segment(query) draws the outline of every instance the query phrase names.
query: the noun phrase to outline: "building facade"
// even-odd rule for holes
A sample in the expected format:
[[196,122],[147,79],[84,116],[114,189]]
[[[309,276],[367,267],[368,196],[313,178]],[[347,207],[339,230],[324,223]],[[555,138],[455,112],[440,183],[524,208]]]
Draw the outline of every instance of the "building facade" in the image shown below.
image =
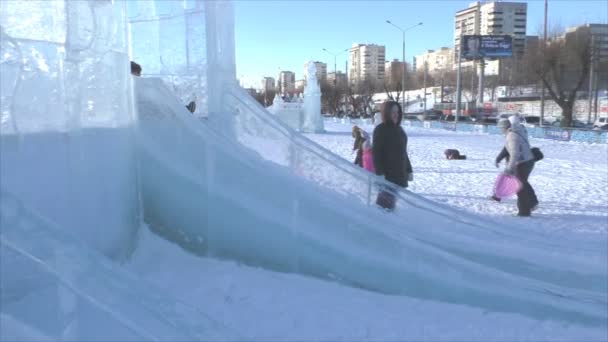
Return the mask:
[[[322,62],[316,61],[314,61],[315,66],[316,70],[316,77],[320,84],[321,84],[327,81],[327,64]],[[304,65],[304,80],[306,81],[308,78],[308,66],[310,62],[306,62]]]
[[591,35],[591,52],[594,61],[603,63],[608,61],[608,24],[587,24],[579,26],[568,28],[565,33],[561,38],[566,40],[566,44],[570,40],[578,39],[576,34],[584,30],[588,30]]
[[[519,56],[523,55],[526,46],[527,14],[527,3],[521,2],[483,1],[478,1],[470,4],[468,8],[458,11],[455,16],[453,60],[453,68],[457,68],[460,45],[461,35],[510,35],[512,38],[514,56]],[[486,61],[486,74],[500,70],[500,60]],[[462,61],[463,68],[469,68],[474,66],[476,62],[470,61]]]
[[263,94],[264,93],[274,91],[275,91],[276,87],[276,83],[274,78],[272,77],[264,77],[262,80],[261,90]]
[[327,82],[330,84],[335,84],[337,87],[342,88],[347,86],[348,84],[347,79],[347,75],[344,73],[339,71],[336,73],[332,72],[328,73],[327,78]]
[[350,50],[350,58],[349,79],[351,86],[359,84],[368,83],[376,87],[382,87],[385,76],[385,46],[372,44],[353,44]]
[[305,87],[306,83],[307,82],[303,79],[299,80],[296,80],[295,83],[295,92],[298,93],[302,93]]
[[437,50],[429,50],[425,53],[414,57],[414,61],[413,70],[416,71],[420,69],[424,68],[424,63],[427,62],[427,71],[430,73],[439,73],[443,71],[448,70],[453,68],[454,60],[454,56],[453,49],[446,47],[442,47]]
[[279,82],[278,86],[280,94],[284,96],[289,94],[293,94],[295,90],[295,73],[290,71],[281,71],[279,75]]
[[[403,79],[404,63],[396,59],[385,62],[385,80],[387,85],[394,86],[402,83]],[[406,69],[408,66],[406,62]]]

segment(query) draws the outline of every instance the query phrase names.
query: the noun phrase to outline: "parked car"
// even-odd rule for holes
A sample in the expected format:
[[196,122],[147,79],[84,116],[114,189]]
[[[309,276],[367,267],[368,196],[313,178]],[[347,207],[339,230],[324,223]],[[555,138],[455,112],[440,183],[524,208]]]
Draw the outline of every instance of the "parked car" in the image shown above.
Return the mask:
[[[526,115],[525,120],[526,125],[531,126],[540,126],[541,120],[540,121],[540,116],[527,116]],[[548,121],[544,120],[542,121],[544,126],[550,125],[550,123]]]
[[431,120],[440,120],[443,114],[441,111],[432,109],[430,109],[425,112],[420,112],[417,116],[420,121]]
[[413,121],[418,120],[418,114],[414,113],[405,113],[403,117],[404,120],[411,120]]
[[[444,115],[441,119],[441,121],[454,122],[456,118],[455,119],[455,115],[447,114],[449,115]],[[459,122],[473,122],[473,120],[468,116],[459,116]]]
[[603,129],[607,127],[608,127],[608,117],[600,117],[594,122],[593,127],[595,129]]

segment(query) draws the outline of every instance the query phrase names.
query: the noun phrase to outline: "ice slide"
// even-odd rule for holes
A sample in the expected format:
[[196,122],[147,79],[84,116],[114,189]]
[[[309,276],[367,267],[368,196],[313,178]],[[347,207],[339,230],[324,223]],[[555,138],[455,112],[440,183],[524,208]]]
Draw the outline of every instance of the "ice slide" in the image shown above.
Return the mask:
[[103,340],[140,341],[175,340],[237,340],[240,336],[212,318],[199,311],[197,307],[179,301],[147,284],[128,272],[119,264],[107,258],[52,222],[38,215],[11,194],[3,191],[0,206],[0,219],[3,223],[0,238],[0,276],[1,282],[0,341]]
[[[543,319],[554,319],[597,325],[606,323],[606,273],[598,252],[591,258],[581,255],[563,257],[561,247],[554,251],[539,251],[534,241],[520,243],[513,237],[501,237],[496,231],[482,232],[480,240],[465,234],[482,231],[471,223],[442,215],[429,204],[424,207],[404,206],[397,215],[388,215],[358,202],[374,196],[375,186],[365,189],[360,199],[350,193],[353,183],[340,177],[342,172],[359,173],[355,168],[328,163],[328,158],[336,158],[280,124],[268,121],[265,129],[255,122],[273,119],[252,113],[259,109],[249,103],[250,99],[235,89],[227,89],[231,112],[206,122],[189,115],[160,79],[137,79],[135,89],[140,123],[137,138],[139,144],[141,195],[146,220],[153,230],[197,254],[231,259],[280,271],[295,272],[333,280],[380,292],[481,307],[492,311],[513,312]],[[284,153],[268,154],[268,145],[287,137],[297,145],[286,144]],[[254,131],[258,129],[275,130],[274,135]],[[327,167],[334,167],[334,174],[322,174]],[[323,162],[314,167],[312,161]]]

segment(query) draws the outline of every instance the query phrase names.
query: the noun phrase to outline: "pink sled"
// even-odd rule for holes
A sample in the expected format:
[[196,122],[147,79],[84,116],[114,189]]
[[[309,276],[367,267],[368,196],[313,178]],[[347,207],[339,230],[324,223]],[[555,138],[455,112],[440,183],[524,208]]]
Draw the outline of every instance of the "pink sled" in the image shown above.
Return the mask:
[[494,185],[495,195],[499,198],[507,198],[512,196],[519,192],[522,186],[521,182],[515,176],[503,173],[498,175]]

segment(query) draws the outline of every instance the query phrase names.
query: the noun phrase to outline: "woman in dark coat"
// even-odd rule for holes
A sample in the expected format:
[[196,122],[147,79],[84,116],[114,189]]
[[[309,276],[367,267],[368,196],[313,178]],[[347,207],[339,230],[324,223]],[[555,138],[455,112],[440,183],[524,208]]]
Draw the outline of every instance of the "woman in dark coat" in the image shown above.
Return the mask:
[[[377,126],[373,133],[373,156],[375,169],[377,175],[384,176],[386,180],[396,185],[404,188],[408,186],[408,179],[410,182],[413,178],[412,168],[407,151],[407,136],[401,126],[401,122],[403,115],[400,105],[396,102],[392,101],[388,101],[384,103],[382,110],[382,123]],[[377,204],[386,209],[393,210],[395,203],[395,197],[392,189],[387,189],[379,194]]]

